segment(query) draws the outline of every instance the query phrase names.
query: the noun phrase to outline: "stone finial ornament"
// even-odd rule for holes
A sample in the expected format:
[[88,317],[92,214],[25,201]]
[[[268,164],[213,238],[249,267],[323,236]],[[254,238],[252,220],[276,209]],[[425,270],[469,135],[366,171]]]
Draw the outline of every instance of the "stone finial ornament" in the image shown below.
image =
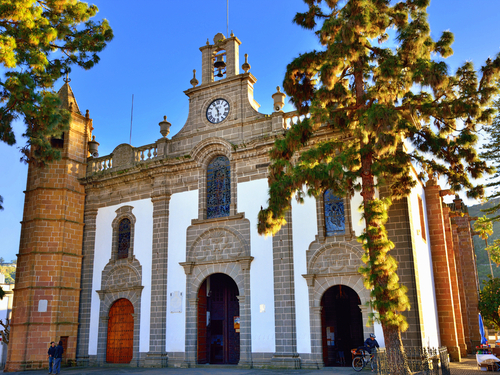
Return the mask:
[[251,68],[251,66],[248,62],[248,54],[245,54],[245,61],[243,65],[242,64],[242,68],[246,74]]
[[272,97],[274,100],[274,110],[277,112],[281,111],[285,104],[284,100],[286,96],[286,94],[282,93],[279,86],[277,86],[277,92],[272,95]]
[[168,135],[170,131],[170,129],[171,123],[167,122],[167,116],[164,116],[164,120],[163,121],[159,123],[160,128],[160,132],[165,139]]
[[190,81],[190,83],[191,83],[193,87],[196,87],[197,86],[199,82],[196,78],[196,71],[197,70],[193,69],[193,77]]
[[89,152],[93,157],[98,157],[98,147],[100,144],[95,140],[95,136],[92,136],[92,140],[88,142],[88,146]]
[[219,33],[218,33],[214,36],[213,40],[215,45],[216,44],[217,44],[226,39],[224,35],[225,34]]

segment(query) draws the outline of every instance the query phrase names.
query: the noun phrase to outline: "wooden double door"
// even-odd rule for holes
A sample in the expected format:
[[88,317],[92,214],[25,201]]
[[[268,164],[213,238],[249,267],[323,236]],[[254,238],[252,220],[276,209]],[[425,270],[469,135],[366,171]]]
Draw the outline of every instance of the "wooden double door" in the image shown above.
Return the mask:
[[133,344],[134,320],[133,316],[134,310],[132,303],[128,300],[123,298],[114,302],[109,312],[106,357],[106,362],[111,363],[130,363],[133,356]]
[[202,284],[198,292],[197,351],[198,363],[223,364],[235,364],[239,363],[240,351],[239,314],[238,288],[233,279],[225,274],[218,273],[209,276]]

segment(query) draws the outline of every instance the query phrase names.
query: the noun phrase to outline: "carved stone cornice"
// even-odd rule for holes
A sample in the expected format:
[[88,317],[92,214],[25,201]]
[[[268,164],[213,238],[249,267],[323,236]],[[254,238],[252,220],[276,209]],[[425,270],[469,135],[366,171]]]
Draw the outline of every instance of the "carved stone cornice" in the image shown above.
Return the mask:
[[240,264],[242,270],[249,270],[251,262],[253,261],[254,257],[250,256],[241,256],[237,257],[233,257],[228,259],[210,260],[204,261],[182,262],[179,263],[184,269],[186,275],[191,275],[195,266],[202,266],[220,264],[228,264],[236,262]]
[[142,293],[143,288],[144,290],[144,286],[132,286],[130,287],[126,287],[112,288],[100,290],[95,291],[98,293],[98,294],[101,301],[103,300],[106,295],[107,294],[121,292],[134,291],[139,297]]

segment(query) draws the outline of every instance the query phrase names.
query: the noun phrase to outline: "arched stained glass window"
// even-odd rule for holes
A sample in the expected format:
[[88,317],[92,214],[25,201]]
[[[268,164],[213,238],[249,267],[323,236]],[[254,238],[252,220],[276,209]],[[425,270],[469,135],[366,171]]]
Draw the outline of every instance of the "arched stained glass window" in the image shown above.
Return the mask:
[[125,218],[120,221],[119,225],[118,234],[118,247],[117,258],[120,259],[127,258],[129,254],[131,235],[131,221],[127,218]]
[[212,160],[208,166],[207,173],[207,219],[229,216],[231,199],[230,176],[230,166],[228,158],[224,156],[218,156]]
[[345,217],[344,202],[342,197],[335,196],[329,189],[325,191],[323,196],[324,200],[324,210],[325,222],[326,236],[332,236],[346,233],[345,232]]

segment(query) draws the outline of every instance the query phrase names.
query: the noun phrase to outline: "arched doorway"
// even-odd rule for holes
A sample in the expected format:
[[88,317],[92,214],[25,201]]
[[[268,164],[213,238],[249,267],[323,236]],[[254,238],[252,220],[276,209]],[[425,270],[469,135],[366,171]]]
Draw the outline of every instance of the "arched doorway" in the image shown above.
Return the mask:
[[114,302],[109,311],[108,329],[106,353],[106,361],[109,363],[130,363],[133,355],[133,344],[134,322],[133,314],[134,310],[132,303],[128,300],[123,298]]
[[349,287],[344,285],[335,285],[327,290],[323,295],[321,302],[322,339],[323,353],[323,359],[325,366],[337,366],[350,363],[350,349],[363,345],[363,331],[362,314],[359,306],[361,302],[359,297],[355,291]]
[[238,292],[238,287],[232,278],[224,274],[217,273],[211,275],[204,280],[198,292],[197,351],[198,363],[223,364],[238,364],[240,357],[239,309]]

